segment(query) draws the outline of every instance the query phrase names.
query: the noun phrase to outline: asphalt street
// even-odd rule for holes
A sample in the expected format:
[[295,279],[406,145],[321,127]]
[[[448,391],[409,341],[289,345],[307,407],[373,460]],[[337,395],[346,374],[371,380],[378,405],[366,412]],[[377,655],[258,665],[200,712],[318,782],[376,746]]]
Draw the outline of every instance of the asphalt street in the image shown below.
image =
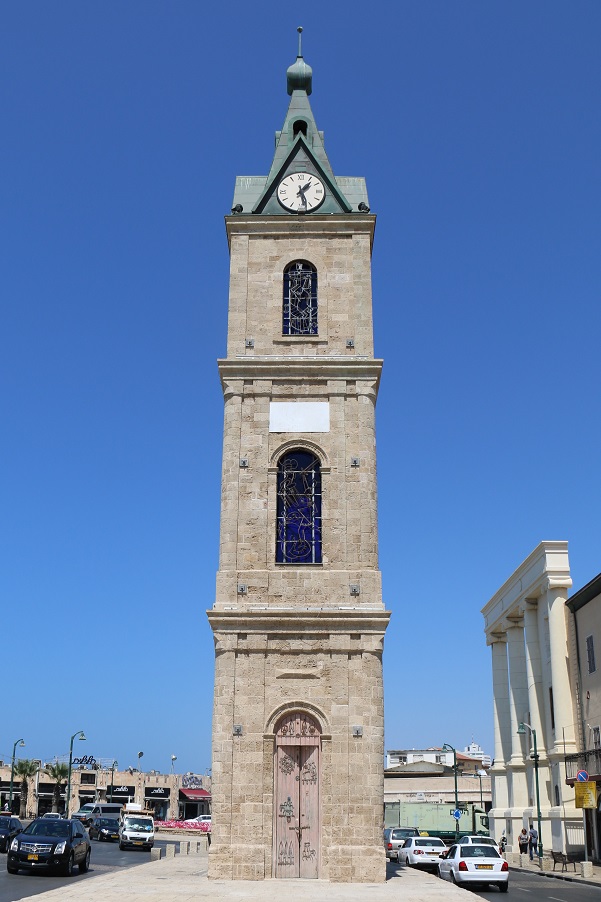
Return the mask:
[[[6,854],[0,852],[0,902],[13,902],[28,896],[40,894],[52,889],[91,879],[119,868],[131,868],[150,861],[150,853],[142,850],[134,850],[120,851],[117,843],[99,842],[93,839],[92,844],[90,868],[87,873],[80,875],[77,868],[71,878],[64,877],[45,872],[30,873],[22,871],[17,875],[9,875],[6,869]],[[164,848],[169,844],[169,840],[157,840],[154,845]]]

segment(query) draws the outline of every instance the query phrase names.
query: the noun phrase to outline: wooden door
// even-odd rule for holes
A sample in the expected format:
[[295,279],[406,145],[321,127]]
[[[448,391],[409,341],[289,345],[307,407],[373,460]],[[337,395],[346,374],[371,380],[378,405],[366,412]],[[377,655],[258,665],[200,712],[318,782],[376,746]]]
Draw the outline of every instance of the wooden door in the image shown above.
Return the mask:
[[317,878],[319,871],[320,812],[319,801],[319,727],[313,717],[296,711],[281,720],[276,731],[275,767],[274,784],[275,788],[274,873],[277,878]]

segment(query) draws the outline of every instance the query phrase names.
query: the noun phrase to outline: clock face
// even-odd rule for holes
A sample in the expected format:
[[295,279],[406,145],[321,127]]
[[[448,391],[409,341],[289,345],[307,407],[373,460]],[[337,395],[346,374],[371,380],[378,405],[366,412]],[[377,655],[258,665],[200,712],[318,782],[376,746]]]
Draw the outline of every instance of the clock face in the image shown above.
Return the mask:
[[313,211],[319,207],[325,198],[325,189],[321,180],[312,174],[304,172],[298,172],[286,176],[280,183],[277,190],[278,201],[287,210],[300,213]]

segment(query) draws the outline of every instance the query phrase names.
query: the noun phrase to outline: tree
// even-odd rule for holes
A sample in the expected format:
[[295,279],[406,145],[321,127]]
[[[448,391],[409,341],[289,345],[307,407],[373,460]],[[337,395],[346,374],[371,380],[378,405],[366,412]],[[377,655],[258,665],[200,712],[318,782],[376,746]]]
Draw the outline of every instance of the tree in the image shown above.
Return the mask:
[[21,778],[20,799],[20,811],[19,818],[26,818],[27,808],[27,804],[29,784],[29,779],[33,777],[38,771],[39,767],[38,762],[30,759],[21,759],[16,762],[15,771],[16,776]]
[[52,812],[59,812],[61,803],[60,797],[61,793],[61,785],[67,781],[68,773],[68,766],[64,763],[55,762],[45,766],[44,770],[55,784],[53,791],[53,799]]

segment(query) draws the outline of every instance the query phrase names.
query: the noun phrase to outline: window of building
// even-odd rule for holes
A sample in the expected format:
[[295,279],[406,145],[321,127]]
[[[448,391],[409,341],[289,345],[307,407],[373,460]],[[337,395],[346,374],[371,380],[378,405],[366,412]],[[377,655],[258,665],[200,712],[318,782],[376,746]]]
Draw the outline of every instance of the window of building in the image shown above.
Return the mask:
[[594,644],[593,636],[591,635],[586,638],[586,643],[588,666],[588,672],[593,674],[596,670]]
[[593,749],[597,750],[601,749],[601,727],[597,726],[591,728]]
[[301,564],[322,563],[321,474],[319,460],[309,452],[299,449],[284,455],[279,461],[277,479],[277,532],[276,561],[280,563]]
[[80,784],[83,785],[85,784],[90,785],[95,785],[96,781],[96,774],[92,773],[80,773]]
[[318,335],[317,300],[317,269],[306,261],[298,260],[288,265],[284,272],[283,322],[282,331],[284,335]]
[[555,784],[554,788],[555,800],[555,806],[558,807],[560,806],[560,795],[559,788],[558,784]]
[[553,691],[552,687],[549,687],[549,692],[550,712],[551,728],[555,731],[555,721],[554,708]]

